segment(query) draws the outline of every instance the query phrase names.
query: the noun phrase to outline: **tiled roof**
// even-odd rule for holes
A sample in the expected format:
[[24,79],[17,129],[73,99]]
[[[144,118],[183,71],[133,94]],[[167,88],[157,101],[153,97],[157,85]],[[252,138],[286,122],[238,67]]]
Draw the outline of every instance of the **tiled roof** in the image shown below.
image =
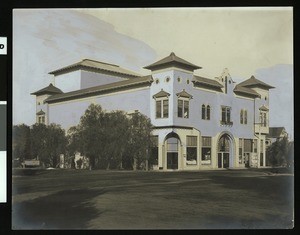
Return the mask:
[[238,94],[245,95],[253,97],[260,97],[260,93],[259,95],[257,92],[250,88],[241,86],[240,85],[236,85],[233,91]]
[[269,111],[269,109],[264,105],[260,107],[259,110],[265,111]]
[[257,79],[252,75],[250,78],[238,84],[239,85],[245,87],[262,87],[266,89],[270,89],[274,88],[274,87],[267,84]]
[[184,90],[180,92],[176,94],[178,97],[181,97],[190,98],[191,100],[192,96],[193,95],[191,95],[185,91],[185,89],[182,89]]
[[223,86],[223,85],[219,83],[219,82],[215,80],[202,77],[194,75],[192,81],[192,82],[205,85],[208,86],[214,87],[217,88],[222,88]]
[[285,128],[283,127],[270,127],[269,130],[269,134],[266,136],[269,138],[277,138],[281,137],[282,136],[280,135],[285,133]]
[[63,93],[60,89],[54,86],[52,86],[54,85],[50,83],[49,86],[46,87],[35,92],[31,93],[31,95],[35,95],[50,94],[59,94]]
[[40,111],[35,114],[37,115],[44,115],[46,113],[42,110],[40,110]]
[[157,98],[170,96],[171,95],[167,92],[165,92],[162,88],[161,91],[160,91],[154,95],[153,94],[153,98]]
[[106,71],[107,71],[119,74],[128,75],[133,77],[137,77],[142,76],[132,71],[126,69],[114,64],[111,64],[94,60],[87,59],[83,59],[83,60],[79,62],[53,71],[49,73],[55,75],[60,74],[78,69],[92,69],[97,72]]
[[54,95],[46,99],[45,102],[51,103],[60,101],[65,100],[76,99],[76,98],[92,96],[99,94],[112,92],[116,90],[125,89],[127,89],[131,87],[136,87],[141,85],[145,85],[149,84],[153,82],[153,79],[151,75],[148,76],[140,77],[122,81],[112,83],[83,89],[70,92],[56,95]]
[[165,67],[173,65],[176,66],[180,65],[188,68],[189,69],[193,70],[197,69],[201,69],[203,67],[200,67],[189,62],[177,56],[176,56],[174,52],[173,51],[170,55],[154,63],[144,67],[145,69],[154,70],[158,68]]

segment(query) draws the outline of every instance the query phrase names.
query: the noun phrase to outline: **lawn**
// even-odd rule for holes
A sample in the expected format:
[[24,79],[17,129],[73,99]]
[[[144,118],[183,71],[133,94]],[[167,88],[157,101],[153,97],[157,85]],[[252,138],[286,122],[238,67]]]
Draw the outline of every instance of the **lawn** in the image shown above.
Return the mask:
[[118,171],[58,170],[40,171],[36,174],[24,176],[13,176],[12,229],[215,229],[238,228],[244,229],[251,228],[293,228],[293,187],[294,177],[290,174],[273,173],[266,169],[251,170],[231,170],[191,172],[148,172]]

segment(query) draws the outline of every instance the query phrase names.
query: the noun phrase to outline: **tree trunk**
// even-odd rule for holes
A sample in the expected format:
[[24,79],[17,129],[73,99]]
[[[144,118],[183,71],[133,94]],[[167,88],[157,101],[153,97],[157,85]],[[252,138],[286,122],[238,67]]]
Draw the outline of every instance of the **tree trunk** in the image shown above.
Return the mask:
[[95,157],[94,156],[90,156],[90,168],[93,169],[95,168]]
[[134,158],[133,166],[133,170],[136,171],[137,167],[137,160],[138,159]]
[[110,162],[109,160],[107,166],[106,170],[109,170],[110,168]]

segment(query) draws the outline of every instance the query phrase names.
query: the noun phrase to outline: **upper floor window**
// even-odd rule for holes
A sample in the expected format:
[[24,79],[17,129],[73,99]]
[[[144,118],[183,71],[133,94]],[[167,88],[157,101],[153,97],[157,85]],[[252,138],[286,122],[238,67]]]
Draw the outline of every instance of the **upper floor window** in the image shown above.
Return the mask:
[[40,110],[40,111],[36,113],[37,121],[36,119],[37,123],[41,124],[45,124],[45,112],[42,110]]
[[202,108],[202,119],[205,120],[210,120],[210,106],[209,105],[205,106],[203,103]]
[[243,124],[247,124],[247,110],[243,110],[243,108],[240,112],[240,123]]
[[156,118],[168,118],[169,112],[168,113],[169,107],[169,100],[167,99],[159,99],[161,100],[156,100]]
[[192,100],[192,96],[183,89],[183,91],[176,94],[178,97],[178,104],[177,113],[178,117],[183,118],[189,118],[189,102],[191,98]]
[[178,99],[178,117],[189,118],[189,100],[184,99],[180,98],[182,99]]
[[231,119],[231,107],[226,106],[222,106],[221,111],[221,124],[232,124]]
[[161,91],[154,95],[153,97],[155,100],[156,113],[155,116],[157,118],[168,118],[169,116],[169,96],[170,94],[162,90]]
[[267,125],[267,113],[262,111],[260,113],[260,124],[264,127],[268,126]]
[[38,116],[38,123],[41,124],[45,124],[45,116],[44,115],[42,116]]

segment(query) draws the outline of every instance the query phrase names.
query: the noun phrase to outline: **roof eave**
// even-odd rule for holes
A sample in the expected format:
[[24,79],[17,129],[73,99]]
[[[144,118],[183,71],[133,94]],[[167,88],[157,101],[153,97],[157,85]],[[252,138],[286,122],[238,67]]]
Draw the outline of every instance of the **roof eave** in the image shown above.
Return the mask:
[[253,98],[259,98],[262,96],[258,94],[249,93],[251,92],[239,91],[234,91],[234,93],[238,95],[245,96]]
[[[193,71],[198,69],[202,69],[203,68],[199,66],[186,64],[175,61],[171,61],[169,62],[162,63],[160,64],[156,64],[156,63],[143,67],[145,69],[152,70],[150,71],[157,70],[158,70],[162,68],[170,67],[174,66],[175,67],[187,68],[189,70],[193,70]],[[179,66],[180,65],[182,66]]]
[[92,96],[102,92],[111,92],[115,90],[122,89],[130,87],[133,87],[138,85],[149,84],[149,85],[153,82],[153,78],[151,77],[150,79],[136,83],[126,84],[122,86],[116,87],[112,87],[105,89],[101,90],[97,90],[84,93],[71,95],[70,96],[62,97],[52,97],[52,96],[46,99],[45,102],[49,103],[53,103],[58,102],[65,100],[68,100],[81,97],[84,96]]
[[53,71],[48,73],[49,74],[54,75],[54,76],[66,73],[71,71],[83,69],[87,69],[99,71],[104,71],[112,73],[124,75],[126,76],[137,77],[141,76],[141,75],[134,73],[119,72],[110,70],[108,69],[99,68],[91,66],[79,64],[75,64],[70,66],[69,66],[56,70]]
[[225,87],[221,84],[214,84],[208,83],[201,81],[199,81],[195,79],[195,80],[192,81],[193,83],[204,84],[204,85],[213,87],[217,88],[221,88]]

